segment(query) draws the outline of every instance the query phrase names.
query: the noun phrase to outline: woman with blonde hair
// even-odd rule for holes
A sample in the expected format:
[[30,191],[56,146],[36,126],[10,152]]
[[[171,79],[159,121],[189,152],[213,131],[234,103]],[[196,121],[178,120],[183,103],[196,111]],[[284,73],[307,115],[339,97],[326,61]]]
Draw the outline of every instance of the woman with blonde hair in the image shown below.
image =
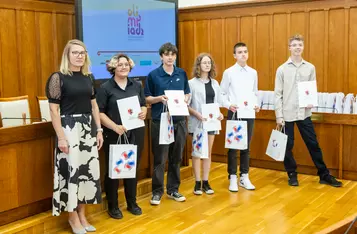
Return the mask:
[[[105,190],[108,203],[108,214],[115,219],[121,219],[123,216],[118,205],[118,195],[119,179],[110,179],[108,175],[109,161],[109,154],[110,144],[116,144],[119,137],[124,141],[123,135],[126,134],[127,137],[130,144],[137,145],[137,153],[136,174],[138,177],[138,172],[141,154],[144,144],[145,128],[143,127],[130,130],[129,131],[123,126],[117,103],[118,100],[130,97],[137,96],[141,107],[141,111],[137,117],[142,120],[146,119],[147,108],[143,88],[140,83],[127,77],[134,66],[133,62],[126,54],[118,54],[113,56],[107,65],[107,70],[113,77],[102,85],[98,93],[98,103],[100,111],[100,118],[104,127],[104,132],[105,140],[104,149],[106,161]],[[142,211],[136,202],[137,178],[124,179],[124,189],[127,206],[127,210],[134,215],[141,215]]]
[[[93,76],[89,71],[90,61],[84,43],[78,40],[70,40],[65,47],[63,53],[59,72],[53,73],[49,78],[46,85],[46,94],[49,101],[52,124],[57,136],[57,146],[55,150],[54,173],[53,212],[53,216],[58,216],[63,211],[69,211],[69,223],[74,233],[83,233],[97,231],[93,226],[89,224],[85,216],[85,204],[97,204],[101,202],[101,195],[98,151],[101,147],[103,143],[102,129],[100,124],[99,109],[96,100],[96,94],[93,82]],[[92,130],[92,117],[94,118],[96,126],[96,130]]]
[[[190,116],[188,122],[188,132],[192,135],[197,128],[202,128],[202,122],[207,120],[202,115],[202,105],[210,103],[218,103],[220,106],[222,102],[219,83],[214,79],[216,75],[215,64],[210,54],[206,53],[202,53],[196,58],[193,70],[193,78],[189,80],[189,84],[191,91],[191,97],[189,107]],[[201,166],[200,161],[201,159],[193,156],[192,159],[193,168],[196,181],[193,191],[195,195],[202,195],[202,190],[207,194],[213,194],[214,191],[209,184],[208,180],[211,162],[211,154],[215,136],[220,132],[211,130],[208,134],[208,145],[209,151],[207,159],[203,159],[203,179],[201,183],[201,174],[200,170]],[[223,116],[221,113],[218,119],[223,120]]]

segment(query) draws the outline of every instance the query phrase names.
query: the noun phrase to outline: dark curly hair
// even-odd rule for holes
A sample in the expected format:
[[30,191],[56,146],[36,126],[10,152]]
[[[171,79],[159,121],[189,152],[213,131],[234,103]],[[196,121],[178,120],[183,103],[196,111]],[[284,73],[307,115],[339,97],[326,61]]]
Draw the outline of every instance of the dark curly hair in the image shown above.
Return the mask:
[[207,53],[202,53],[198,55],[195,61],[192,74],[194,76],[192,77],[200,78],[201,76],[201,62],[203,58],[207,56],[211,61],[211,69],[209,72],[208,76],[211,78],[215,78],[216,76],[216,68],[215,63],[211,55]]

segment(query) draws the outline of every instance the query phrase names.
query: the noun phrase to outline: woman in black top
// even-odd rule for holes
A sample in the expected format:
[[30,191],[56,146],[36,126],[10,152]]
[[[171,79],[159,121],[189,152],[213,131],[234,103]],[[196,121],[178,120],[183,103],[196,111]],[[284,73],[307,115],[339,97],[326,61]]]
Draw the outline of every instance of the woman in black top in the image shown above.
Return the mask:
[[[85,45],[80,40],[72,40],[67,43],[64,49],[61,62],[60,71],[52,74],[49,78],[46,85],[46,92],[50,105],[50,112],[53,126],[57,136],[57,145],[55,152],[54,184],[53,203],[53,215],[58,216],[63,211],[69,211],[69,222],[74,233],[84,233],[97,230],[89,224],[85,216],[85,211],[84,204],[96,204],[101,202],[101,193],[98,151],[101,147],[103,143],[102,129],[101,129],[98,106],[95,97],[95,90],[93,86],[93,77],[89,70],[90,61],[88,57]],[[91,124],[92,116],[93,116],[96,124],[97,130],[93,132]]]
[[[147,111],[145,97],[141,84],[128,78],[128,74],[132,69],[134,65],[132,60],[126,55],[122,54],[119,54],[112,57],[107,67],[107,69],[113,77],[110,80],[101,85],[101,89],[98,93],[98,103],[100,111],[100,118],[104,127],[105,142],[104,147],[106,158],[106,163],[107,169],[105,177],[105,189],[108,202],[108,213],[112,218],[119,219],[123,217],[118,205],[118,193],[119,179],[110,179],[108,175],[109,161],[109,152],[110,144],[116,144],[118,137],[122,137],[125,132],[131,145],[132,144],[137,145],[137,161],[136,174],[138,177],[138,172],[141,153],[144,145],[145,128],[143,127],[127,131],[123,125],[121,119],[117,103],[117,100],[134,96],[138,96],[141,108],[141,111],[138,116],[140,119],[145,120]],[[124,179],[124,187],[127,204],[127,210],[135,215],[141,215],[142,211],[136,202],[136,198],[137,178],[131,179]]]

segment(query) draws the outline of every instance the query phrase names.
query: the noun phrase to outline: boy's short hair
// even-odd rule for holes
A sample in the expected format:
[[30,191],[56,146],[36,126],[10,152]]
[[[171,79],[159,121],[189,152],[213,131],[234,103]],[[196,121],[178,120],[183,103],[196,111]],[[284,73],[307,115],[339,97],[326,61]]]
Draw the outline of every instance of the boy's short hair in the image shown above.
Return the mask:
[[178,51],[177,47],[174,45],[168,42],[168,43],[163,44],[160,48],[159,51],[160,56],[161,56],[166,53],[171,52],[173,52],[171,53],[177,55]]
[[304,42],[304,40],[303,36],[299,34],[294,34],[296,35],[291,36],[288,41],[288,42],[290,46],[291,42],[295,40]]
[[233,54],[235,54],[237,48],[242,47],[247,47],[247,45],[246,44],[242,42],[239,42],[235,44],[234,47]]

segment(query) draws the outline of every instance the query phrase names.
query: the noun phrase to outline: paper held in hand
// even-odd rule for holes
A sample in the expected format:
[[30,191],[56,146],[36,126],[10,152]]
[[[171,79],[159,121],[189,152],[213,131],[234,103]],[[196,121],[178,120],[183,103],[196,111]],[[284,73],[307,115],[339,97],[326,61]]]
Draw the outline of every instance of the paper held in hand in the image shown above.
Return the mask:
[[255,110],[254,108],[258,105],[257,102],[257,97],[255,93],[253,92],[240,92],[236,94],[236,99],[237,103],[235,104],[238,106],[237,113],[238,117],[241,118],[246,118],[255,119]]
[[123,126],[128,130],[139,128],[145,126],[145,124],[143,120],[139,119],[138,115],[141,111],[141,109],[139,101],[138,96],[133,96],[131,97],[118,100],[117,99],[117,103],[119,111]]
[[220,115],[220,111],[218,103],[212,103],[208,104],[203,104],[202,107],[202,116],[208,120],[204,121],[203,122],[203,129],[205,129],[207,131],[217,131],[221,130],[221,121],[219,120],[218,119]]
[[183,91],[181,90],[165,90],[165,95],[166,95],[168,99],[167,103],[170,115],[173,116],[188,116],[189,114],[187,104],[185,101],[185,95]]
[[298,85],[298,89],[299,107],[302,108],[309,106],[307,105],[311,105],[314,107],[318,106],[318,100],[317,87],[316,80],[314,81],[309,81],[299,82]]

